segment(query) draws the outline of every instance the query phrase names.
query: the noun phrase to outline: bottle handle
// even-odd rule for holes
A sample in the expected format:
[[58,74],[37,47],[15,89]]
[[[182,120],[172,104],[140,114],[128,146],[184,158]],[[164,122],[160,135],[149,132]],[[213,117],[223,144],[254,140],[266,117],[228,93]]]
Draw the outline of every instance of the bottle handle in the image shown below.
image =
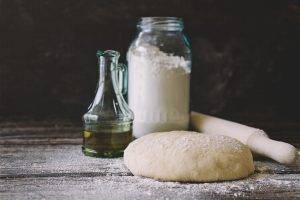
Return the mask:
[[128,69],[126,65],[122,63],[119,63],[116,68],[116,83],[117,87],[122,95],[123,95],[124,99],[127,99],[128,85]]

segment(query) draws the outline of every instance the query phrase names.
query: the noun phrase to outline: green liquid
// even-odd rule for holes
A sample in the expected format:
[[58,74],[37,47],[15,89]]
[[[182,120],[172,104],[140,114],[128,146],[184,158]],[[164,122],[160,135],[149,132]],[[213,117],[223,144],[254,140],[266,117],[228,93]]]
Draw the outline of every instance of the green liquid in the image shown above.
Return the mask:
[[124,156],[123,155],[124,150],[127,146],[132,140],[132,122],[124,122],[120,123],[111,123],[89,124],[85,124],[85,129],[83,133],[83,144],[82,148],[83,152],[86,156],[99,157],[107,157],[107,158]]

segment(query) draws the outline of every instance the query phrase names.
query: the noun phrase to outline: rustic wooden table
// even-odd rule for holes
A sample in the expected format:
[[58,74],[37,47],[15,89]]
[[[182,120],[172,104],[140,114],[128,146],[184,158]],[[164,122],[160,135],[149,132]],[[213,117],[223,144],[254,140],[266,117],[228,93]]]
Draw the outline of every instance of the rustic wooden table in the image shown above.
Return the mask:
[[[269,160],[262,160],[262,158],[256,158],[255,165],[255,174],[246,179],[235,181],[230,181],[215,183],[193,183],[161,182],[146,178],[133,176],[123,164],[122,158],[112,159],[101,159],[86,157],[81,153],[81,141],[80,128],[69,125],[65,126],[50,124],[30,124],[1,123],[0,128],[0,199],[96,199],[232,199],[300,199],[300,161],[290,166],[284,166]],[[290,131],[286,132],[278,132],[274,137],[293,144],[300,148],[300,136],[296,132]]]

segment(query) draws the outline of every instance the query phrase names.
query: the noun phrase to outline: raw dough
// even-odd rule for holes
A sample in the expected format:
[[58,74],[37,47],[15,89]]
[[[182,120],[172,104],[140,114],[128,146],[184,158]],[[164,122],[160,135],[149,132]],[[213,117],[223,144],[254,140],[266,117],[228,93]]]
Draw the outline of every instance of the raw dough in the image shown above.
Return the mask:
[[226,136],[216,135],[206,135],[195,132],[181,131],[172,131],[170,132],[160,132],[147,135],[133,141],[124,151],[124,160],[125,164],[134,175],[143,176],[166,181],[193,182],[207,182],[225,180],[232,180],[246,177],[254,172],[254,168],[252,154],[248,147],[237,140]]

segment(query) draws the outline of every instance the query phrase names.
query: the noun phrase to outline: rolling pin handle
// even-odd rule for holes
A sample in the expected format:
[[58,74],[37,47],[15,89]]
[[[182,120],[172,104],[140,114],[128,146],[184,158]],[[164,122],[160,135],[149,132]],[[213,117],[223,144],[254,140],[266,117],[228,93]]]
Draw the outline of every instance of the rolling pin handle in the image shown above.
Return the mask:
[[248,138],[247,143],[247,144],[253,152],[269,157],[273,159],[278,162],[285,164],[290,164],[294,162],[296,158],[297,152],[296,148],[288,143],[277,141],[270,139],[267,137],[255,134],[254,134]]

